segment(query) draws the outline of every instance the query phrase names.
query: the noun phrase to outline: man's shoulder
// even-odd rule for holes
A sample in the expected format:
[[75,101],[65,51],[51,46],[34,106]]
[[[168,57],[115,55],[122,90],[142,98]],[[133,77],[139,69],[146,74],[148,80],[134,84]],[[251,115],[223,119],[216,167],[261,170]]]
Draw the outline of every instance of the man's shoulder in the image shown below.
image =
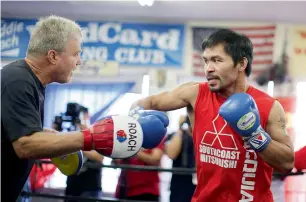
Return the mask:
[[34,80],[32,75],[27,66],[27,63],[23,60],[19,60],[10,63],[4,66],[1,71],[1,85],[3,85],[3,87],[2,89],[8,85],[14,83],[21,83],[25,85],[28,83],[30,86],[30,84],[34,84]]
[[260,89],[253,86],[249,86],[249,88],[248,93],[255,99],[263,99],[274,100],[274,98],[267,93]]
[[182,87],[190,87],[199,86],[200,84],[200,82],[196,82],[190,81],[188,82],[186,82],[180,85]]
[[269,116],[272,108],[276,100],[276,99],[271,96],[263,91],[259,89],[254,87],[250,87],[249,93],[254,99],[258,107],[260,112],[265,116],[268,117],[265,119],[268,119]]
[[183,87],[187,87],[185,88],[189,90],[192,89],[197,90],[201,88],[207,88],[208,90],[208,86],[207,82],[188,82],[184,83],[180,86]]
[[198,85],[198,91],[204,93],[210,92],[209,86],[207,82],[199,82]]
[[27,62],[26,64],[25,60],[17,60],[12,62],[11,62],[3,66],[1,71],[5,73],[10,73],[15,71],[18,70],[20,71],[20,69],[25,69],[27,66]]

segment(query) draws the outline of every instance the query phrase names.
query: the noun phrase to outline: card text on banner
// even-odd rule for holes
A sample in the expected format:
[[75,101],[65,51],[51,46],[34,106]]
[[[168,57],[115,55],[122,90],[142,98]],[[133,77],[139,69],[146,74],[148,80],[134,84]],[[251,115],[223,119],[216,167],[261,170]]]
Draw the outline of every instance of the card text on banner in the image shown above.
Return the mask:
[[[138,66],[161,67],[170,67],[181,68],[183,63],[184,35],[184,25],[158,24],[131,23],[109,22],[78,22],[82,28],[83,38],[82,51],[81,55],[82,61],[92,60],[101,61],[116,61],[125,66]],[[1,45],[2,59],[19,59],[25,57],[30,35],[35,25],[36,20],[1,19]]]

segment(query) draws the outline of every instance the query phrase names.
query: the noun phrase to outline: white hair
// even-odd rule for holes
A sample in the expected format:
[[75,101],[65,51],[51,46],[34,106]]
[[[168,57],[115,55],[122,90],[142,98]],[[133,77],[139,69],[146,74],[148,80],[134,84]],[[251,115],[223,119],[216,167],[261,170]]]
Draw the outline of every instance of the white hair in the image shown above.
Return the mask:
[[81,27],[75,22],[71,20],[61,17],[53,15],[49,15],[51,16],[40,18],[36,24],[34,29],[31,35],[27,51],[27,55],[47,55],[49,50],[54,50],[58,52],[62,52],[65,50],[69,35],[76,37],[82,37]]

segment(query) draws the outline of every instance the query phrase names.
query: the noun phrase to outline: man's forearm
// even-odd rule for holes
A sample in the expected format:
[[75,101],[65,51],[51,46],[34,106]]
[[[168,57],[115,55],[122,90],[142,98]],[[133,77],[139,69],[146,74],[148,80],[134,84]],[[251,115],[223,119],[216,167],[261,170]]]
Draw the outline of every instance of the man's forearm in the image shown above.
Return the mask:
[[95,151],[84,151],[83,154],[89,159],[93,161],[100,162],[101,164],[104,158],[102,155]]
[[177,134],[166,144],[165,149],[165,151],[169,158],[173,159],[172,160],[176,159],[180,152],[181,152],[182,142],[182,134]]
[[137,155],[137,157],[145,163],[151,165],[158,165],[160,161],[160,160],[154,158],[153,155],[145,153],[145,152],[140,151]]
[[294,165],[294,154],[291,148],[286,145],[273,140],[272,140],[266,148],[262,151],[258,153],[261,158],[272,167],[277,170],[281,172],[290,172],[292,169]]
[[33,159],[46,158],[51,158],[56,157],[75,152],[79,150],[83,149],[84,140],[82,132],[78,132],[56,133],[42,132],[38,132],[29,136],[25,136],[19,139],[13,143],[15,151],[20,158],[29,158]]
[[145,109],[152,109],[152,106],[150,97],[146,97],[146,98],[141,99],[137,101],[132,104],[131,109],[132,109],[138,106],[143,107]]

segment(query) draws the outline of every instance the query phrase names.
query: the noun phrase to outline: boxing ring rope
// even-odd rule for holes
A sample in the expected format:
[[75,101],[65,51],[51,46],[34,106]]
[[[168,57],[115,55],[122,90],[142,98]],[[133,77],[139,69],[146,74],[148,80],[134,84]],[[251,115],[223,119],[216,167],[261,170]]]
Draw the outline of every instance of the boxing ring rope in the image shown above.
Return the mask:
[[[94,169],[103,168],[123,169],[128,170],[146,171],[169,172],[176,174],[185,175],[189,175],[195,173],[196,171],[195,169],[183,168],[163,168],[158,166],[154,166],[124,165],[107,165],[100,163],[94,162],[85,162],[83,166]],[[145,202],[143,201],[130,200],[122,199],[115,199],[107,198],[103,197],[99,199],[82,197],[57,195],[33,192],[24,192],[24,191],[20,194],[23,196],[39,197],[44,198],[65,199],[75,200],[80,201],[84,201],[84,202],[88,201],[107,202]],[[273,173],[273,176],[282,177],[293,176],[302,175],[306,172],[302,172],[300,171],[298,172],[291,172],[286,174],[278,173]],[[42,160],[38,160],[35,162],[46,164],[54,164],[50,161]]]
[[[184,168],[164,168],[157,166],[151,166],[129,165],[106,165],[101,163],[85,162],[83,166],[87,166],[86,167],[95,169],[104,168],[123,169],[128,170],[147,171],[167,172],[170,172],[176,174],[187,175],[192,174],[196,172],[196,169]],[[274,176],[281,177],[291,176],[298,175],[302,175],[306,172],[302,172],[301,171],[297,172],[291,172],[286,174],[278,173],[273,173]],[[51,161],[41,160],[37,160],[41,163],[48,163],[46,164],[52,163]]]
[[76,201],[89,202],[93,202],[91,201],[98,202],[146,202],[144,201],[133,200],[119,199],[109,199],[105,197],[103,197],[99,199],[95,198],[91,198],[76,196],[70,196],[64,195],[66,196],[60,195],[55,195],[42,193],[26,192],[22,191],[24,192],[21,192],[21,196],[25,196],[36,197],[44,198],[61,199],[72,200]]

